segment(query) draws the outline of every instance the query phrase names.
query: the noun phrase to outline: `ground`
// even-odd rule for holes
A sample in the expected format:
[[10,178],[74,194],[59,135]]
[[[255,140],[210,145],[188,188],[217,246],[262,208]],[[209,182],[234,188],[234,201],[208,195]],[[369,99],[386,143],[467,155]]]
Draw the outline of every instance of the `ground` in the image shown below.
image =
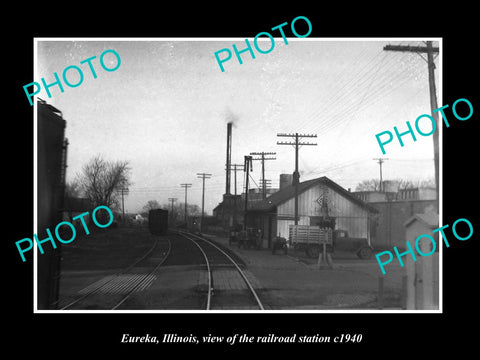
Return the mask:
[[[375,257],[369,260],[361,260],[354,254],[344,253],[332,255],[333,268],[325,267],[318,268],[317,260],[306,257],[304,253],[291,250],[285,255],[279,251],[274,256],[270,249],[252,250],[239,249],[236,244],[228,245],[228,239],[211,235],[211,239],[231,249],[245,260],[249,271],[258,281],[272,303],[272,309],[302,310],[307,309],[377,309],[381,306],[387,308],[400,309],[402,305],[401,295],[403,270],[398,264],[393,263],[386,266],[386,275],[382,274]],[[384,285],[383,304],[379,305],[379,278],[383,278]]]
[[[291,248],[286,256],[282,251],[273,255],[270,249],[251,250],[239,249],[236,243],[229,246],[227,238],[209,235],[209,238],[238,255],[244,260],[247,276],[251,278],[259,296],[268,310],[323,310],[402,309],[402,278],[405,270],[393,262],[386,267],[386,275],[382,274],[375,257],[368,260],[360,260],[353,253],[333,254],[333,268],[323,266],[319,269],[316,259],[310,259],[302,252],[295,252]],[[60,298],[74,297],[89,285],[102,280],[128,266],[152,247],[155,238],[150,234],[145,226],[120,227],[97,232],[80,239],[62,249],[62,268],[60,284]],[[166,262],[152,278],[151,283],[124,305],[131,309],[162,309],[174,307],[178,309],[197,309],[202,307],[199,297],[205,286],[204,272],[199,265],[171,264]],[[222,286],[229,290],[235,290],[228,276],[220,271],[216,275],[216,285],[220,291]],[[383,279],[383,292],[379,291],[380,279]],[[106,298],[113,295],[103,294]]]

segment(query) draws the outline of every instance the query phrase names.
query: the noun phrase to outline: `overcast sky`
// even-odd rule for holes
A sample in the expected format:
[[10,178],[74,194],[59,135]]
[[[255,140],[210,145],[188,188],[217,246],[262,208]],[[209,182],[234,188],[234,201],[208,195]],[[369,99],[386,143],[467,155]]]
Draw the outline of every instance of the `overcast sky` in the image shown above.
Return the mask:
[[[383,165],[384,179],[400,178],[413,180],[434,179],[432,137],[417,136],[416,142],[406,136],[403,149],[396,141],[386,146],[387,155],[382,155],[374,134],[397,127],[406,130],[406,121],[413,123],[420,114],[430,114],[427,63],[416,53],[383,51],[385,44],[418,44],[418,41],[315,39],[290,39],[287,46],[280,37],[269,54],[256,53],[253,60],[247,52],[242,54],[243,64],[239,64],[234,55],[230,61],[224,63],[225,72],[221,72],[213,52],[236,45],[244,49],[244,38],[231,39],[167,39],[91,40],[37,39],[37,69],[34,82],[44,77],[47,83],[54,82],[53,72],[61,75],[65,67],[75,64],[84,70],[84,82],[74,89],[65,85],[63,94],[56,86],[51,88],[51,99],[42,91],[38,96],[62,111],[67,123],[66,136],[69,140],[67,181],[71,180],[94,155],[101,154],[108,160],[128,160],[132,168],[132,185],[125,203],[127,212],[137,212],[150,199],[164,204],[170,196],[184,201],[184,192],[179,183],[192,183],[189,193],[189,203],[201,204],[201,180],[195,174],[201,172],[214,174],[206,183],[205,207],[208,214],[220,202],[225,191],[225,175],[226,125],[229,120],[234,120],[232,152],[232,162],[242,164],[244,155],[254,152],[267,151],[276,152],[276,160],[266,162],[266,179],[272,179],[272,187],[278,187],[280,173],[292,173],[294,169],[294,149],[290,146],[279,146],[277,133],[291,133],[318,134],[317,139],[304,139],[319,145],[301,147],[299,162],[301,181],[326,176],[345,188],[354,188],[360,181],[379,177],[379,165],[372,159],[382,156],[390,158]],[[99,65],[99,56],[107,49],[114,49],[121,56],[121,65],[116,71],[106,72]],[[79,62],[94,55],[98,58],[92,61],[98,77],[94,80],[87,65]],[[252,177],[259,184],[261,165],[255,161]],[[436,88],[441,89],[439,61],[437,57]],[[243,185],[243,174],[238,172],[238,192]],[[105,56],[106,61],[115,61],[114,56]],[[267,50],[269,43],[261,44]]]

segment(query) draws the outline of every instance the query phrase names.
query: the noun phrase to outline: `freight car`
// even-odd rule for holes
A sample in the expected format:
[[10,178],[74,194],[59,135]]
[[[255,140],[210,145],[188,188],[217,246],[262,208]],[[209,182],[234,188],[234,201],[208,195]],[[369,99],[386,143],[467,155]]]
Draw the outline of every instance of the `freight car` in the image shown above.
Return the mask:
[[161,209],[153,209],[149,211],[148,223],[149,229],[151,234],[158,235],[162,235],[167,233],[168,227],[168,211]]
[[[39,98],[37,104],[37,121],[38,125],[37,140],[37,207],[36,212],[38,229],[50,228],[62,221],[62,212],[64,205],[67,148],[68,142],[65,136],[66,121],[63,117],[62,112]],[[57,244],[56,250],[48,247],[44,254],[37,259],[37,303],[38,309],[54,309],[58,300],[60,272],[61,244]],[[39,238],[43,239],[47,237],[44,232]]]

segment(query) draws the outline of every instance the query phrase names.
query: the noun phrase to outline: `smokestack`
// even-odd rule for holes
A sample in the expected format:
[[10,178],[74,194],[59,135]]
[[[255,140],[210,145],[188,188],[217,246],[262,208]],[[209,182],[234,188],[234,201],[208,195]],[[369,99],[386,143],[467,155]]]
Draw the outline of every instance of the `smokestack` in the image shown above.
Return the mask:
[[227,123],[227,139],[226,160],[226,188],[225,192],[226,196],[231,194],[230,190],[231,168],[231,152],[232,130],[232,122],[228,122],[230,123]]

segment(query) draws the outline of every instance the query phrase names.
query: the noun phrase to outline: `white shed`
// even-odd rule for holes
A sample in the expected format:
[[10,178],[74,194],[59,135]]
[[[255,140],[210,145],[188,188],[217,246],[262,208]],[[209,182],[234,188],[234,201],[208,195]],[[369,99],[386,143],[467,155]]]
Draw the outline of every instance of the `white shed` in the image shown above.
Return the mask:
[[[410,255],[406,257],[405,261],[406,291],[406,309],[431,310],[439,310],[439,274],[440,270],[439,261],[439,242],[438,233],[431,233],[434,229],[438,228],[439,222],[439,214],[432,212],[424,214],[416,214],[409,219],[404,224],[406,231],[406,239],[415,250],[415,243],[417,238],[425,234],[429,235],[436,241],[434,246],[431,241],[419,241],[420,250],[425,254],[431,254],[425,257],[421,255],[416,251],[416,262]],[[426,240],[422,238],[419,240]]]

